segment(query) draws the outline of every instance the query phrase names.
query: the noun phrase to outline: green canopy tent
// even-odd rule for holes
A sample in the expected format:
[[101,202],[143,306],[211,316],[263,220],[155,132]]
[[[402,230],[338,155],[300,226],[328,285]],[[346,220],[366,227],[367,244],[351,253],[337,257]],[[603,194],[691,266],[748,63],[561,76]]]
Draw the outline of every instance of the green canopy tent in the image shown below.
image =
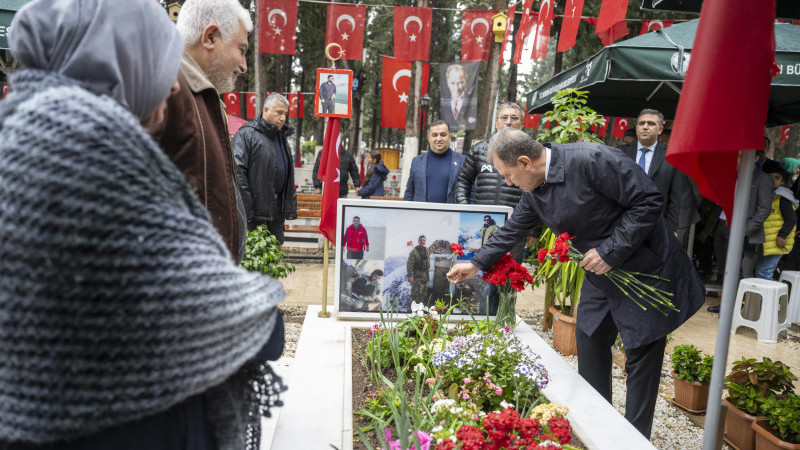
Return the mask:
[[[669,119],[674,118],[682,85],[691,60],[691,52],[698,21],[694,19],[610,45],[587,60],[553,77],[526,95],[529,113],[541,113],[553,108],[550,104],[553,95],[563,88],[576,88],[589,91],[588,106],[605,116],[636,117],[643,108],[653,108],[660,111]],[[800,122],[800,26],[784,23],[775,23],[777,49],[775,58],[782,71],[772,82],[769,104],[768,125],[775,125]]]
[[[641,9],[645,10],[660,11],[668,11],[699,14],[702,6],[702,0],[643,0]],[[800,3],[796,0],[777,0],[776,17],[784,19],[800,19]]]

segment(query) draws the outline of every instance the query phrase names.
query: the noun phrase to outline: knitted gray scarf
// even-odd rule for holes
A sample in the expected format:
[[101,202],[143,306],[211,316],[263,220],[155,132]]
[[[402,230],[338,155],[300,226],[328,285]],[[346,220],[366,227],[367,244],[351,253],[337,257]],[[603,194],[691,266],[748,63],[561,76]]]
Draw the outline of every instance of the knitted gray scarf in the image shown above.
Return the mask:
[[[45,443],[82,436],[164,410],[193,395],[243,379],[234,375],[269,338],[275,323],[277,305],[285,296],[280,282],[237,268],[189,184],[141,127],[133,115],[109,97],[87,91],[71,78],[28,68],[11,76],[12,92],[0,104],[0,394],[0,440]],[[243,448],[226,436],[220,448]]]

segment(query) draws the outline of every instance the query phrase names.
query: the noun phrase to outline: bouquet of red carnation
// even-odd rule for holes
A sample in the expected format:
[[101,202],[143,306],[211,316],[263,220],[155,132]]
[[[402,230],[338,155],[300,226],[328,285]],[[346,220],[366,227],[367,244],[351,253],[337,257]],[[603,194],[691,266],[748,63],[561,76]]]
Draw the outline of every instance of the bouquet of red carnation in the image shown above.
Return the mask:
[[463,256],[464,254],[463,247],[460,245],[455,243],[451,243],[451,251],[457,256]]
[[[628,271],[619,269],[611,269],[603,274],[626,296],[644,310],[648,309],[640,301],[648,304],[666,316],[669,310],[679,311],[671,301],[673,294],[665,290],[653,287],[636,277],[670,281],[657,275],[639,272]],[[538,260],[541,264],[548,260],[554,263],[559,262],[580,261],[584,258],[584,254],[573,247],[571,242],[574,237],[565,232],[557,237],[551,249],[540,248],[538,255]]]
[[499,303],[496,315],[496,322],[506,326],[513,326],[516,322],[515,307],[516,297],[516,293],[524,289],[526,283],[530,284],[534,281],[531,275],[523,266],[512,259],[513,255],[507,254],[497,261],[491,269],[482,275],[483,279],[488,283],[498,286],[499,296]]

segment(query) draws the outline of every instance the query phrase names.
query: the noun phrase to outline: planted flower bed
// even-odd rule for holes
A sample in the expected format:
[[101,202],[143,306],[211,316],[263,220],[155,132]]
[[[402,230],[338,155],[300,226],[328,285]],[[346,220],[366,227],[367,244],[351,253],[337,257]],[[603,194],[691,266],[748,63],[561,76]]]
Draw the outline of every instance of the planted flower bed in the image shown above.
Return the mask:
[[375,325],[371,330],[353,330],[353,378],[354,448],[479,449],[538,449],[574,448],[571,427],[565,418],[566,408],[549,404],[540,391],[549,383],[548,374],[536,355],[509,330],[487,320],[471,319],[449,329],[444,325],[448,311],[434,309],[394,324],[388,320]]

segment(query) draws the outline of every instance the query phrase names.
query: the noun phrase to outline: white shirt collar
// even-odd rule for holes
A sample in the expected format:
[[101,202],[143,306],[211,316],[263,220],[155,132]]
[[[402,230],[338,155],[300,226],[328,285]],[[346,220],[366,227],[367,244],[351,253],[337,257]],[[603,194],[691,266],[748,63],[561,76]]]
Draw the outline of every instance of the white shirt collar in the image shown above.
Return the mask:
[[543,149],[545,150],[546,158],[545,183],[546,182],[547,182],[549,170],[550,169],[551,157],[551,150],[548,146]]

